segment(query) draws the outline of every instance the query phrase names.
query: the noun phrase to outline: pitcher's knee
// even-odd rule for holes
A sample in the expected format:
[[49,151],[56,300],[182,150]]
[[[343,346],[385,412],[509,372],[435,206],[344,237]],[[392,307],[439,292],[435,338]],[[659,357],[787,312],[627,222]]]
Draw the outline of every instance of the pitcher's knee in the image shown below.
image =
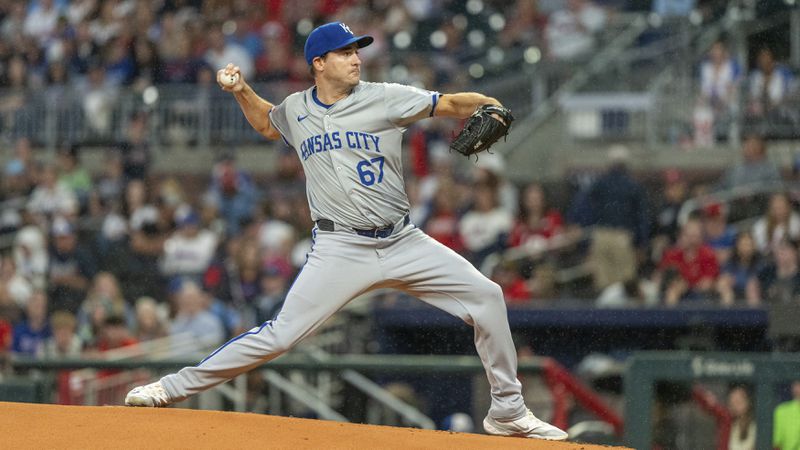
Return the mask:
[[504,298],[502,288],[496,283],[486,278],[475,284],[474,291],[475,295],[483,302],[491,303],[498,302],[504,302]]

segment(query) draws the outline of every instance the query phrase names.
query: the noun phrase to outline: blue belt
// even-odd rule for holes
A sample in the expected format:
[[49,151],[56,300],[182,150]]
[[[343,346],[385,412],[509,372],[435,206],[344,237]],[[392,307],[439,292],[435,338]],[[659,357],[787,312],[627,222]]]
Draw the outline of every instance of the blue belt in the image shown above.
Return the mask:
[[[385,238],[390,236],[395,230],[395,225],[388,225],[383,227],[372,229],[352,229],[356,234],[367,237],[376,238]],[[320,219],[315,222],[321,231],[334,231],[336,227],[333,221],[328,219]],[[403,219],[403,227],[411,222],[408,214]]]

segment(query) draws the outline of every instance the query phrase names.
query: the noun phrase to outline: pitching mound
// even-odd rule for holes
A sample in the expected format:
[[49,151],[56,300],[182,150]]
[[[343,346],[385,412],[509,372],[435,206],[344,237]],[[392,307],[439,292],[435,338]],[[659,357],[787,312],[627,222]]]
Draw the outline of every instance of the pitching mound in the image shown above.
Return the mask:
[[327,421],[289,418],[252,414],[167,408],[163,409],[43,405],[0,402],[0,447],[11,449],[40,449],[145,448],[149,449],[164,448],[222,449],[237,448],[300,449],[460,449],[550,449],[554,450],[581,449],[610,449],[607,447],[568,443],[551,443],[527,439],[494,437],[481,435],[355,424],[345,424]]

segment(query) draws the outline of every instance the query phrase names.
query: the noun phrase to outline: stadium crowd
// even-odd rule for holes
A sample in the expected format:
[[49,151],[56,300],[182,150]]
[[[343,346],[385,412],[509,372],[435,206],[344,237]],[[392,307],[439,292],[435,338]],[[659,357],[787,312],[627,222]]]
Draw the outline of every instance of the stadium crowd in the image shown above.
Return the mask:
[[[26,354],[72,355],[85,349],[102,351],[184,332],[195,336],[198,349],[215,345],[275,315],[310,246],[311,221],[305,196],[302,169],[290,148],[280,149],[273,176],[256,179],[230,154],[220,158],[204,181],[152,174],[145,113],[135,113],[128,125],[125,140],[107,150],[102,173],[91,175],[82,165],[80,144],[62,144],[54,161],[42,162],[29,138],[18,138],[3,172],[0,229],[11,243],[0,259],[0,349]],[[732,227],[729,205],[711,201],[695,216],[679,221],[679,208],[692,193],[781,180],[779,170],[766,159],[766,144],[760,135],[748,135],[742,147],[743,163],[730,169],[719,181],[690,186],[684,174],[669,169],[659,181],[644,184],[627,169],[628,150],[612,148],[608,171],[563,196],[536,182],[518,187],[506,179],[503,159],[487,154],[464,170],[448,151],[449,123],[436,121],[413,127],[408,134],[408,186],[414,222],[436,239],[465,256],[502,286],[508,302],[518,304],[569,297],[595,298],[598,305],[668,306],[703,299],[725,305],[799,301],[800,279],[796,241],[800,236],[800,218],[788,196],[779,193],[750,210],[763,215],[752,227]],[[496,44],[507,49],[538,45],[551,60],[576,58],[594,49],[593,34],[625,2],[566,1],[560,9],[543,12],[533,0],[509,2],[235,1],[40,0],[33,2],[0,1],[0,86],[16,89],[67,85],[96,90],[85,99],[113,97],[114,88],[127,84],[137,89],[156,83],[194,82],[230,60],[239,64],[250,80],[309,80],[300,45],[314,23],[337,18],[376,37],[376,44],[363,51],[366,79],[389,79],[388,47],[422,49],[443,57],[405,60],[409,70],[402,80],[433,88],[462,83],[460,66],[478,40],[470,31],[469,16],[494,17]],[[559,277],[565,263],[584,268],[593,285],[584,289]],[[578,30],[589,35],[569,45],[560,32],[578,40]],[[13,95],[5,95],[0,107],[14,107]],[[720,92],[703,81],[711,99]]]

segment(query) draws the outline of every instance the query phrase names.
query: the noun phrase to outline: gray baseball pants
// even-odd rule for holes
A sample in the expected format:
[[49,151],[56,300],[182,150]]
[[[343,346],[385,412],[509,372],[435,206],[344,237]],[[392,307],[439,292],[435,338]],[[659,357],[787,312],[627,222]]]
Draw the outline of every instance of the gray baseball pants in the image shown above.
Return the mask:
[[177,373],[165,376],[161,381],[169,396],[177,401],[231,379],[281,355],[315,330],[352,299],[371,290],[382,288],[395,288],[416,297],[463,320],[474,328],[474,342],[490,383],[492,400],[489,414],[496,419],[517,419],[527,414],[517,375],[517,358],[508,323],[506,308],[501,288],[482,274],[461,256],[424,233],[411,224],[400,225],[398,231],[386,238],[365,237],[346,230],[322,231],[315,228],[315,240],[306,263],[289,291],[284,305],[276,318],[233,339],[212,353],[196,366],[184,368]]

